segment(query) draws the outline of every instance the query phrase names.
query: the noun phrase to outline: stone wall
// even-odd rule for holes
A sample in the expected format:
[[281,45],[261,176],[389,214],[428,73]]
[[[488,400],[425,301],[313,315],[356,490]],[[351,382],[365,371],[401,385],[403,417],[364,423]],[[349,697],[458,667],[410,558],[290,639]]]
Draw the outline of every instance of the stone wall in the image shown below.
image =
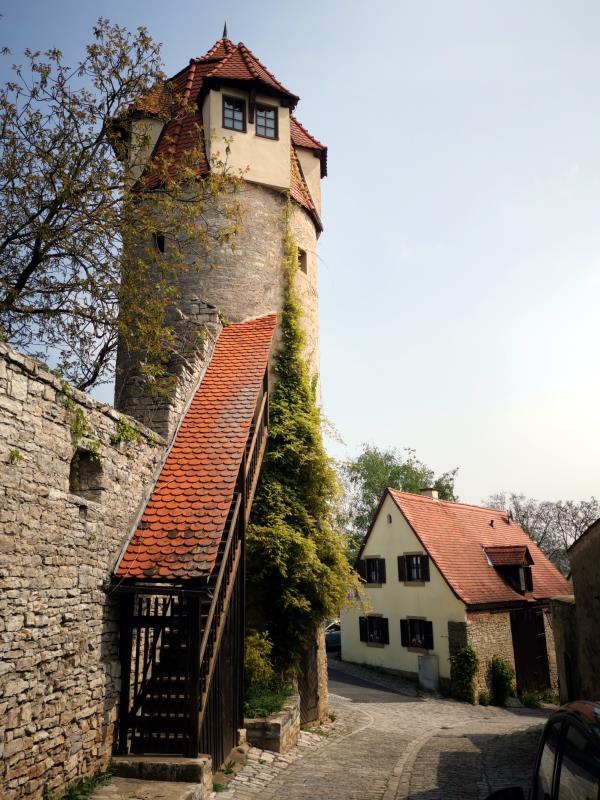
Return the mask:
[[498,656],[502,658],[515,668],[510,619],[510,613],[506,611],[494,612],[490,611],[472,612],[467,612],[467,632],[468,642],[477,652],[479,659],[479,669],[475,680],[476,686],[476,696],[480,691],[490,691],[488,671],[492,656]]
[[598,666],[600,662],[600,596],[598,576],[598,566],[600,562],[600,521],[598,521],[569,549],[569,555],[575,594],[575,614],[578,644],[576,660],[580,681],[580,697],[587,699],[595,699],[600,697],[600,671]]
[[553,691],[557,691],[559,686],[556,647],[550,607],[543,608],[545,634],[549,669],[550,687]]
[[41,797],[45,787],[54,796],[61,796],[68,784],[107,766],[111,751],[119,688],[117,607],[114,593],[107,593],[107,584],[115,561],[125,541],[145,492],[151,487],[165,444],[144,428],[133,442],[117,441],[126,429],[119,413],[77,391],[68,391],[45,367],[0,345],[0,628],[0,796],[5,800]]
[[281,711],[264,719],[244,719],[247,742],[255,747],[281,753],[285,753],[298,742],[300,731],[300,698],[296,694],[286,702]]
[[[556,657],[560,700],[561,704],[583,697],[578,660],[578,649],[575,600],[572,596],[551,599],[551,615]],[[596,695],[600,696],[600,692]]]

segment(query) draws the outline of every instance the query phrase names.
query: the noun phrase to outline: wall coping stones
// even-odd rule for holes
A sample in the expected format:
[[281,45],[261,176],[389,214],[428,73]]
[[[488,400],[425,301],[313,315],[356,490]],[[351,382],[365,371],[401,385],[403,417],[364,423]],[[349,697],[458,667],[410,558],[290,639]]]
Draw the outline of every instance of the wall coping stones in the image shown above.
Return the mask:
[[246,718],[244,722],[246,730],[247,741],[254,747],[279,753],[284,753],[297,744],[300,732],[300,700],[299,695],[293,695],[284,704],[282,710],[266,718]]

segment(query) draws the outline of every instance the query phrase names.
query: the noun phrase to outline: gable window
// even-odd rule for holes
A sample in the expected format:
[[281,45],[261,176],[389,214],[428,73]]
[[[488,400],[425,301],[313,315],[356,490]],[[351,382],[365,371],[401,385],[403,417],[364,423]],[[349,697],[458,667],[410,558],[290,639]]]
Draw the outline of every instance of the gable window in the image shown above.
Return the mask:
[[398,557],[398,575],[399,581],[407,583],[411,582],[420,583],[430,581],[429,558],[427,555],[419,554],[405,554]]
[[389,644],[389,625],[386,617],[370,615],[366,617],[359,617],[359,627],[360,641],[378,645],[384,645]]
[[256,105],[256,135],[266,138],[274,139],[278,139],[278,127],[277,110],[275,107]]
[[357,562],[357,569],[359,576],[365,580],[367,584],[371,584],[380,585],[386,582],[386,574],[385,559],[381,558],[367,558],[361,559]]
[[401,645],[408,648],[431,650],[434,648],[433,637],[433,627],[432,622],[422,619],[409,619],[400,620]]
[[244,99],[223,96],[223,128],[244,132],[246,131],[246,104]]

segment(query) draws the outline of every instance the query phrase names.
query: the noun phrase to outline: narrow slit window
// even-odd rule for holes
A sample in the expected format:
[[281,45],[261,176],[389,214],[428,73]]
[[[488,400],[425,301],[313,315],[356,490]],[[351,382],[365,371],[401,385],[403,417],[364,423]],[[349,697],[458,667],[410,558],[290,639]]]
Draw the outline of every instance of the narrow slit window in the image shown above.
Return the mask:
[[298,248],[298,262],[299,268],[304,274],[308,274],[307,255],[305,250]]
[[153,238],[153,244],[156,251],[161,253],[165,253],[165,237],[163,233],[155,232],[152,234]]
[[223,97],[223,128],[242,132],[246,132],[246,104],[244,100],[239,98]]
[[273,107],[263,106],[257,105],[256,110],[256,134],[265,138],[278,139],[277,113],[277,109]]

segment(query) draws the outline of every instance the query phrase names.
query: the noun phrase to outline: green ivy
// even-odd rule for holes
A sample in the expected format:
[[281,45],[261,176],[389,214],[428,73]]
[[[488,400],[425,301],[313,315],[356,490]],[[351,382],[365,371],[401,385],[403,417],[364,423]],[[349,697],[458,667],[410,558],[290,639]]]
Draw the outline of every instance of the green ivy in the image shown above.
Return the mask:
[[294,286],[298,260],[297,246],[290,232],[288,210],[285,220],[283,269],[286,281],[284,303],[280,318],[281,344],[275,358],[276,383],[270,402],[269,446],[256,494],[247,539],[247,580],[250,612],[268,632],[273,645],[272,661],[278,671],[285,672],[296,666],[302,649],[314,635],[316,626],[329,617],[338,615],[340,609],[347,601],[348,593],[358,589],[358,580],[346,557],[341,535],[334,527],[334,503],[340,492],[340,486],[331,460],[325,451],[322,440],[320,411],[316,405],[308,367],[304,357],[305,339],[301,324],[302,310]]
[[88,440],[87,449],[95,460],[100,461],[100,455],[101,443],[98,438],[92,435],[93,431],[88,422],[83,408],[76,401],[73,395],[73,390],[69,383],[62,380],[60,394],[64,405],[68,412],[71,437],[71,442],[77,453],[77,449],[82,438],[87,436]]
[[514,683],[515,673],[509,662],[498,656],[493,656],[491,660],[490,667],[491,699],[493,704],[497,706],[504,706],[508,697],[514,696]]
[[122,442],[128,443],[137,441],[141,434],[140,429],[136,426],[131,425],[125,418],[121,417],[118,422],[116,428],[115,433],[111,435],[110,440],[112,445],[115,446]]
[[477,654],[473,647],[469,645],[465,645],[458,650],[450,657],[451,667],[452,695],[457,698],[475,704],[475,679],[479,666],[479,659]]

